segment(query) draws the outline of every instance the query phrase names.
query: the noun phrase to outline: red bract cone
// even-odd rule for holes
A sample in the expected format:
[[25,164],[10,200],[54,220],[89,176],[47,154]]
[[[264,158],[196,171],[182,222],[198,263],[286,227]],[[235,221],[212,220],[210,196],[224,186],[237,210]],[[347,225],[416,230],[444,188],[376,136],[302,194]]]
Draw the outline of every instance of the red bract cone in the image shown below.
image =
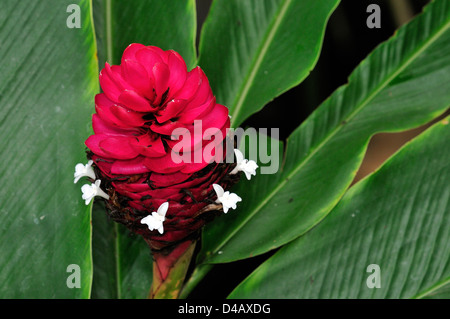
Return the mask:
[[[225,157],[225,137],[230,124],[227,107],[216,103],[207,78],[199,66],[188,72],[184,61],[180,55],[173,51],[164,51],[157,47],[132,44],[124,52],[120,65],[106,65],[100,73],[100,84],[104,93],[98,94],[95,99],[96,112],[92,118],[94,134],[86,140],[89,159],[93,160],[96,178],[101,180],[101,188],[108,194],[107,211],[112,219],[127,226],[132,232],[142,235],[153,251],[156,270],[154,284],[163,285],[181,256],[187,257],[198,237],[200,228],[222,207],[216,203],[217,197],[212,185],[217,184],[227,190],[236,180],[238,175],[229,175],[235,165],[222,162]],[[164,287],[153,287],[153,296],[157,297],[157,291],[162,291]],[[173,138],[183,136],[181,152],[179,140]],[[163,295],[174,297],[173,293]]]

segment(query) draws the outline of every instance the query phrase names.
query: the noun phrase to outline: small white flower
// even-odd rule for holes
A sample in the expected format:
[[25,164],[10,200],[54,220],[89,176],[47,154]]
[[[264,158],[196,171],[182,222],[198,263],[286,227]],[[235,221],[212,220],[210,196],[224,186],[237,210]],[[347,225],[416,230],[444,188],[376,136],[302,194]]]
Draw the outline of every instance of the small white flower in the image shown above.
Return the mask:
[[249,180],[251,179],[251,175],[256,175],[256,170],[258,166],[256,162],[252,160],[244,159],[244,157],[242,153],[239,149],[234,149],[234,152],[236,156],[236,167],[229,173],[231,174],[235,174],[239,171],[243,171],[245,174],[247,179]]
[[85,200],[85,204],[88,205],[95,196],[100,196],[108,200],[110,196],[106,194],[100,187],[101,180],[96,180],[95,183],[90,185],[86,184],[81,187],[82,193],[83,193],[81,198]]
[[160,234],[163,234],[164,230],[163,225],[164,220],[165,222],[165,216],[167,212],[169,206],[169,202],[163,202],[165,203],[161,204],[157,211],[158,212],[152,212],[152,214],[145,217],[141,219],[141,223],[143,224],[147,224],[148,227],[150,231],[157,229]]
[[224,213],[227,213],[229,208],[236,209],[236,203],[242,201],[242,200],[237,194],[233,193],[231,193],[228,191],[225,192],[223,188],[219,185],[217,184],[213,184],[213,187],[216,193],[218,198],[217,197],[216,203],[220,203],[222,204]]
[[94,171],[92,167],[93,161],[91,160],[90,159],[86,165],[81,164],[83,163],[79,163],[75,166],[74,179],[74,183],[77,183],[79,179],[86,176],[91,178],[95,180],[96,177]]

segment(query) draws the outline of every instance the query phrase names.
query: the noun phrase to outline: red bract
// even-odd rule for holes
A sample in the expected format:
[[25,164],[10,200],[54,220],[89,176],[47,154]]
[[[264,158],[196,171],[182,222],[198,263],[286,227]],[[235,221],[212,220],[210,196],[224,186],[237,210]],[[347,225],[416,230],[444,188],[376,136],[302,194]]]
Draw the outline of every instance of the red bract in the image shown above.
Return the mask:
[[[172,151],[178,141],[171,139],[175,129],[181,129],[190,133],[190,141],[183,141],[183,154],[193,159],[194,152],[205,149],[210,143],[224,147],[226,132],[230,124],[227,107],[217,103],[204,73],[199,66],[188,72],[183,58],[173,50],[165,51],[157,47],[131,44],[123,53],[120,65],[106,65],[100,73],[100,83],[103,93],[98,94],[95,99],[96,112],[92,118],[94,134],[87,139],[88,157],[94,161],[96,173],[110,198],[107,202],[108,213],[116,221],[124,224],[134,232],[142,235],[154,250],[161,249],[196,235],[207,219],[207,213],[221,207],[214,203],[213,182],[228,188],[237,176],[227,174],[233,169],[231,164],[214,162],[213,156],[202,157],[200,162],[174,161]],[[164,202],[169,202],[169,207],[165,217],[163,234],[150,230],[139,221],[153,212]],[[194,127],[194,121],[201,121],[201,135]],[[222,139],[209,138],[217,132]]]

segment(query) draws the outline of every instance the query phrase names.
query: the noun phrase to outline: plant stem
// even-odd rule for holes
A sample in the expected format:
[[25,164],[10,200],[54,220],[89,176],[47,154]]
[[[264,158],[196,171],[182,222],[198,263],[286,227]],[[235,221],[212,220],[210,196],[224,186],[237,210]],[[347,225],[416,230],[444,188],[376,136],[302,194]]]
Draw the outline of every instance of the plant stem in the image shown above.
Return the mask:
[[197,266],[188,280],[184,286],[179,296],[180,299],[183,299],[187,297],[198,284],[206,275],[213,267],[213,264],[202,264]]
[[178,298],[181,289],[193,254],[196,243],[196,241],[189,240],[179,244],[172,250],[169,253],[165,252],[153,252],[154,261],[153,264],[153,281],[148,298],[151,299],[174,299]]

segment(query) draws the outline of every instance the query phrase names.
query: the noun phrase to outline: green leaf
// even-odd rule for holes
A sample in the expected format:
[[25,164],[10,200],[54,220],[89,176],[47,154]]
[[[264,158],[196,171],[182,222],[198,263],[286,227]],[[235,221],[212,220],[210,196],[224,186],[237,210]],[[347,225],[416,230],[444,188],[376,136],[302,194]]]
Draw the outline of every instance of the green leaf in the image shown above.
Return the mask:
[[219,218],[205,230],[204,247],[199,258],[205,263],[221,263],[246,258],[263,253],[287,243],[305,233],[322,220],[337,203],[352,181],[362,160],[368,142],[372,135],[378,132],[392,132],[401,131],[422,125],[443,113],[450,104],[450,30],[450,3],[446,1],[435,1],[430,4],[425,12],[404,27],[398,30],[394,36],[374,50],[351,74],[348,84],[337,89],[288,139],[282,167],[275,176],[259,176],[237,188],[236,193],[243,197],[243,202],[233,214],[233,218]]
[[[236,298],[420,298],[440,292],[444,294],[450,282],[450,192],[449,184],[450,171],[448,142],[450,138],[450,128],[448,118],[432,127],[407,145],[393,157],[377,172],[352,187],[324,221],[308,233],[282,248],[235,289],[229,297]],[[375,271],[367,268],[370,264],[379,266],[379,278],[374,280]],[[367,285],[378,281],[379,289]]]
[[152,260],[150,251],[146,243],[139,237],[129,232],[124,226],[117,224],[108,218],[106,213],[104,204],[101,202],[96,202],[93,208],[93,248],[94,274],[92,288],[92,298],[97,299],[141,299],[147,297],[152,281]]
[[193,68],[197,59],[195,46],[196,30],[196,15],[195,0],[179,1],[175,2],[154,0],[138,1],[133,2],[112,0],[94,0],[94,15],[97,38],[99,45],[100,68],[103,68],[105,59],[110,63],[118,64],[125,48],[132,43],[138,43],[157,46],[165,50],[173,49],[183,57],[189,70]]
[[421,298],[426,299],[450,299],[450,283],[448,283],[435,290],[430,292],[426,295]]
[[230,110],[232,127],[239,125],[249,116],[259,110],[267,103],[277,96],[300,83],[309,73],[318,59],[323,38],[326,22],[339,1],[337,0],[308,1],[296,0],[214,0],[202,31],[199,49],[199,64],[208,77],[218,102],[227,106]]
[[[194,0],[173,2],[155,0],[147,1],[136,1],[132,2],[107,0],[94,0],[94,9],[93,13],[96,29],[100,65],[102,69],[105,61],[115,64],[120,63],[120,59],[125,48],[132,43],[139,43],[158,46],[165,50],[173,49],[182,55],[186,62],[188,68],[192,68],[196,61],[195,39],[196,33],[196,16]],[[133,235],[122,225],[116,224],[105,217],[104,207],[97,205],[93,211],[94,229],[93,235],[94,255],[94,269],[93,298],[123,298],[128,299],[147,298],[152,280],[152,260],[149,247],[141,237]]]
[[140,299],[147,298],[152,281],[153,272],[152,271],[152,258],[150,250],[148,246],[142,238],[136,235],[131,233],[121,225],[116,225],[116,255],[117,260],[116,265],[117,269],[118,293],[118,298],[129,299]]
[[[96,50],[90,14],[90,2],[69,0],[35,1],[31,0],[17,1],[3,1],[0,13],[0,41],[2,49],[0,55],[0,128],[2,160],[0,164],[0,230],[1,253],[0,258],[0,298],[88,298],[90,294],[92,275],[90,209],[81,198],[81,181],[77,184],[73,183],[74,168],[77,163],[86,161],[83,145],[89,131],[88,124],[95,94],[98,90]],[[66,22],[74,12],[67,9],[70,4],[77,4],[80,8],[81,28],[68,28]],[[80,266],[80,288],[69,288],[66,284],[68,277],[79,273],[67,267],[73,264]]]
[[116,260],[116,253],[114,244],[117,237],[114,222],[108,218],[105,212],[105,207],[104,203],[100,201],[95,201],[93,208],[92,224],[93,232],[93,239],[92,243],[94,267],[92,289],[92,293],[91,297],[94,299],[117,299],[121,291],[118,286],[118,277],[120,272],[118,270]]

